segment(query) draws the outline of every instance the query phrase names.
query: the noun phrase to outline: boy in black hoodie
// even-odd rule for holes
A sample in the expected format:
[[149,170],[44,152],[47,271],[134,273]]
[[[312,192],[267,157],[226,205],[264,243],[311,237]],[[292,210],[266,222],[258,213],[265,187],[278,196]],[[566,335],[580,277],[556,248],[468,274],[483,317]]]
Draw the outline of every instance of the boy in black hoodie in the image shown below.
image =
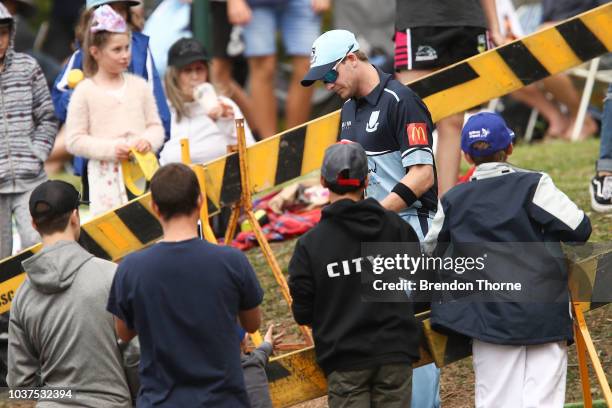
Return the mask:
[[418,359],[419,330],[411,303],[363,302],[361,298],[361,272],[367,261],[362,256],[362,242],[419,242],[415,231],[395,213],[385,210],[374,198],[362,199],[368,180],[367,154],[359,144],[345,141],[330,146],[326,151],[321,172],[321,184],[330,190],[330,205],[324,209],[320,223],[299,239],[289,266],[289,286],[293,299],[292,310],[297,324],[312,326],[317,360],[328,379],[328,398],[330,407],[349,406],[409,407],[411,398],[412,363]]

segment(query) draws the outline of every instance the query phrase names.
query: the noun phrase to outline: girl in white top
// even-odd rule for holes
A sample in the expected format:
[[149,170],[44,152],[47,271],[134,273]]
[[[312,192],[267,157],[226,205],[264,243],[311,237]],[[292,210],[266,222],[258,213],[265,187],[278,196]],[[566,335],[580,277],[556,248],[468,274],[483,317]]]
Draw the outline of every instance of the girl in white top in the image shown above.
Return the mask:
[[66,147],[70,153],[90,159],[88,166],[89,191],[91,204],[90,209],[93,216],[128,202],[120,161],[129,159],[131,147],[142,153],[159,150],[164,141],[164,132],[151,88],[144,79],[125,72],[130,61],[130,34],[125,21],[107,4],[95,10],[90,21],[83,46],[86,79],[78,84],[71,98],[68,108],[66,124]]
[[[171,138],[165,145],[160,154],[160,163],[164,164],[181,161],[180,139],[188,138],[189,142],[190,154],[192,163],[206,163],[227,154],[227,146],[237,144],[235,123],[234,119],[243,117],[242,113],[236,104],[230,99],[222,96],[216,97],[215,107],[211,108],[195,100],[194,91],[203,84],[207,84],[209,74],[208,57],[206,52],[199,42],[193,39],[182,38],[173,44],[168,53],[168,68],[165,74],[164,80],[171,113]],[[255,142],[250,129],[245,122],[245,131],[247,146]]]

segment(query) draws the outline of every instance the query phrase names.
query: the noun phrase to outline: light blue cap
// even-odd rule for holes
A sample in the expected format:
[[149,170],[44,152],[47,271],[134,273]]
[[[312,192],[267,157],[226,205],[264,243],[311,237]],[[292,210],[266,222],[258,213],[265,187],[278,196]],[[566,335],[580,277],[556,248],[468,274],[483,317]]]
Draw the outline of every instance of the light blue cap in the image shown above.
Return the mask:
[[327,72],[332,69],[335,64],[349,53],[359,50],[359,45],[353,33],[346,30],[332,30],[324,33],[314,41],[311,54],[310,69],[301,82],[302,86],[310,86],[316,81],[322,79]]
[[119,2],[123,2],[128,3],[130,7],[135,6],[141,4],[141,1],[137,0],[87,0],[86,3],[86,9],[89,10],[96,7],[106,4],[114,3]]

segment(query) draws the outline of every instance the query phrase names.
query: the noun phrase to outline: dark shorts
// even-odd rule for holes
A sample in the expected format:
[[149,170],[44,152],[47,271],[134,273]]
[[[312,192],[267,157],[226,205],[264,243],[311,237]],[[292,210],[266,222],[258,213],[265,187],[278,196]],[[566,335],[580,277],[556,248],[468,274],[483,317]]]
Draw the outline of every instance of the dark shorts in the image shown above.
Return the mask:
[[212,38],[211,45],[212,48],[211,53],[214,58],[229,58],[227,51],[227,46],[230,40],[230,36],[233,26],[229,23],[227,15],[227,3],[225,2],[209,1],[212,18],[211,19],[211,34]]
[[395,56],[394,67],[396,71],[409,70],[429,70],[441,68],[463,60],[491,48],[487,29],[476,27],[418,27],[395,32]]

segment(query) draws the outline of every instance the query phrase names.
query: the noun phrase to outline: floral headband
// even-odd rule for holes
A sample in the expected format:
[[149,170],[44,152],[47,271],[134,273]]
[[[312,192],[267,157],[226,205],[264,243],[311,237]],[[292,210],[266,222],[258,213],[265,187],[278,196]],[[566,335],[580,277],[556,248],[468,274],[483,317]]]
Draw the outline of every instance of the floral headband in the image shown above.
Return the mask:
[[116,33],[126,33],[128,30],[125,20],[108,5],[104,5],[94,10],[91,28],[91,32],[94,33],[105,31]]

